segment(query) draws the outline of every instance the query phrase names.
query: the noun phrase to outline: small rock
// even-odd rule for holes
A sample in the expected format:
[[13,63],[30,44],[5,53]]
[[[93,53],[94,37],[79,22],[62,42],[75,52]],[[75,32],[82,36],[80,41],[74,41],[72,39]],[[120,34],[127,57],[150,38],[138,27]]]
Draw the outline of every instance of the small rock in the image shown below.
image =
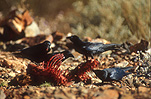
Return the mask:
[[8,74],[9,76],[14,77],[17,75],[12,71],[9,73]]
[[23,99],[30,99],[30,97],[26,95],[25,95]]
[[0,99],[5,99],[6,97],[5,92],[4,94],[3,90],[0,90]]
[[146,51],[147,52],[150,54],[151,54],[151,48]]
[[40,32],[40,31],[36,22],[33,21],[32,24],[31,24],[25,28],[24,33],[25,31],[25,37],[33,37],[41,33]]

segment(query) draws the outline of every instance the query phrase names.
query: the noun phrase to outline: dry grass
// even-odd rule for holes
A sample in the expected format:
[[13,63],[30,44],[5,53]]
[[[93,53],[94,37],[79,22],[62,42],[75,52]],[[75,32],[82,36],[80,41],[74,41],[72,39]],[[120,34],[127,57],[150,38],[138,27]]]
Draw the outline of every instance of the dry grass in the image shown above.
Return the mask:
[[150,1],[148,0],[89,0],[88,5],[84,6],[83,2],[79,1],[78,1],[73,4],[75,10],[77,14],[73,14],[68,18],[68,22],[69,22],[72,29],[72,32],[82,37],[85,36],[89,36],[94,38],[98,36],[104,38],[113,42],[124,42],[128,40],[132,41],[136,41],[142,39],[150,40],[149,39],[149,33],[150,19],[149,14],[150,16],[150,6],[149,8]]

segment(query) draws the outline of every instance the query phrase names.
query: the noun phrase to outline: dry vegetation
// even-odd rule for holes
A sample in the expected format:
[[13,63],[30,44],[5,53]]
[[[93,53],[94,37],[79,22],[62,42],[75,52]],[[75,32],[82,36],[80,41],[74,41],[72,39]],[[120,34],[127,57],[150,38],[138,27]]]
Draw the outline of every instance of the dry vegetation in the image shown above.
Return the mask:
[[72,32],[82,37],[85,36],[90,36],[94,38],[97,36],[104,38],[113,42],[123,42],[129,40],[133,41],[132,40],[136,41],[139,39],[144,39],[149,40],[149,33],[150,19],[149,14],[150,16],[150,5],[149,7],[150,1],[148,0],[89,0],[88,4],[85,7],[83,3],[84,2],[78,1],[73,4],[73,6],[77,13],[77,15],[74,14],[69,17],[69,22],[72,29]]

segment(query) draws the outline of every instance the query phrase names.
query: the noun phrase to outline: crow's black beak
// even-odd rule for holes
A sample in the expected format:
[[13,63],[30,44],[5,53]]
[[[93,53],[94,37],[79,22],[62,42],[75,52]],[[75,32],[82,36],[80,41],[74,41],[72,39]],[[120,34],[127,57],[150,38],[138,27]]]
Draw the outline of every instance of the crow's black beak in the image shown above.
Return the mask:
[[93,73],[94,72],[96,71],[92,69]]
[[72,37],[67,37],[65,38],[70,39]]
[[76,58],[71,54],[70,56],[74,58]]

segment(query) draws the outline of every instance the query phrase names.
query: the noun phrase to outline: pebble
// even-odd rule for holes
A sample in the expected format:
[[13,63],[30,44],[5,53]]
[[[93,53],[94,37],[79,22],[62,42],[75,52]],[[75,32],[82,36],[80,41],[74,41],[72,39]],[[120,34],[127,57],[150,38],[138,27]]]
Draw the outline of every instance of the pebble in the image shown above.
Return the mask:
[[30,97],[26,95],[22,98],[25,99],[30,99]]
[[33,37],[41,33],[40,32],[40,31],[38,26],[36,22],[33,21],[31,24],[26,27],[24,31],[25,33],[25,37]]
[[10,73],[8,73],[9,76],[14,77],[16,76],[16,72],[15,74],[12,70]]
[[3,90],[0,90],[0,99],[5,99],[6,97],[5,92],[4,94]]

